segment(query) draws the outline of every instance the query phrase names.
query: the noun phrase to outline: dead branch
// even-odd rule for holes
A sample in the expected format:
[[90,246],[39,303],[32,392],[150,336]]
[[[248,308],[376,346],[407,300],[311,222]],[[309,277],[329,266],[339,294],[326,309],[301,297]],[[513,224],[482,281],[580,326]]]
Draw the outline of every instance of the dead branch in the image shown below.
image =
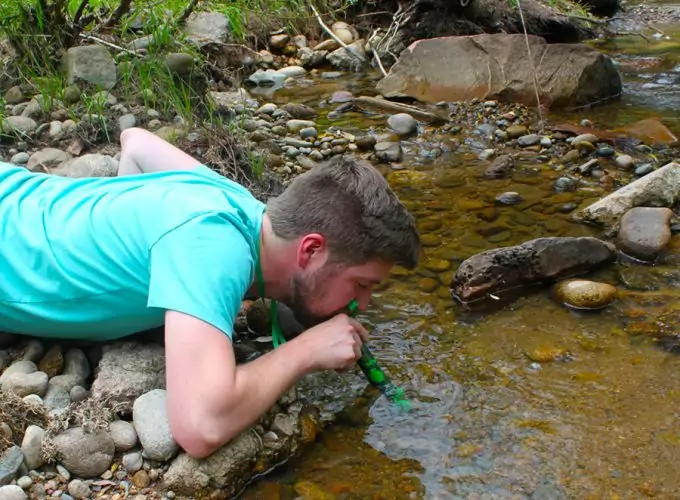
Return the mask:
[[188,5],[178,20],[177,23],[179,25],[183,24],[188,18],[194,10],[197,5],[199,1],[200,0],[190,0],[189,4]]
[[109,27],[113,26],[120,21],[123,15],[129,12],[131,6],[132,0],[121,0],[118,6],[108,19],[104,22],[103,27]]
[[89,4],[89,0],[82,0],[79,6],[74,15],[73,22],[74,25],[78,25],[85,10],[87,8]]

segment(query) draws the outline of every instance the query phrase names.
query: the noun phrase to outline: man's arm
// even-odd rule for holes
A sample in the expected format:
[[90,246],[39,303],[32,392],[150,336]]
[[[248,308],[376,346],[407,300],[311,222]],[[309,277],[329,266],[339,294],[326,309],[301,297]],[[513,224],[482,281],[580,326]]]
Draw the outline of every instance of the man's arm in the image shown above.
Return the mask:
[[340,315],[305,332],[287,343],[247,364],[236,366],[231,342],[221,331],[191,316],[168,310],[165,323],[166,369],[169,420],[174,438],[187,453],[196,458],[206,457],[255,423],[262,414],[276,403],[277,399],[305,374],[311,371],[327,369],[344,369],[353,365],[360,356],[361,338],[366,338],[367,333],[359,323],[344,315]]

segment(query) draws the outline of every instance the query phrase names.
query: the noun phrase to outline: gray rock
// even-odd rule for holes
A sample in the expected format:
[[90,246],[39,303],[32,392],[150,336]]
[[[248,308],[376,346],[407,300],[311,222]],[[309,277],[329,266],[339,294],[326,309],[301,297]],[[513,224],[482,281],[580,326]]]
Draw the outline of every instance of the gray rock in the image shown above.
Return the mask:
[[300,130],[299,134],[302,139],[309,139],[316,138],[318,134],[318,133],[315,127],[307,127]]
[[303,67],[309,69],[317,67],[321,65],[324,61],[329,51],[321,50],[314,50],[308,47],[303,47],[298,50],[297,56],[300,62]]
[[258,86],[270,87],[274,87],[278,88],[282,86],[286,79],[286,75],[276,70],[272,69],[262,70],[264,69],[258,69],[248,77],[248,81],[249,81]]
[[10,160],[10,162],[16,165],[25,165],[28,161],[30,157],[29,153],[24,152],[21,152],[14,154]]
[[118,171],[118,161],[110,156],[97,153],[83,155],[83,156],[66,161],[50,172],[55,175],[72,178],[95,177],[112,177],[116,175]]
[[315,127],[315,122],[308,120],[292,119],[287,122],[286,125],[287,130],[292,133],[296,133],[305,128]]
[[631,170],[635,165],[635,161],[631,156],[627,155],[620,155],[616,157],[615,162],[618,167],[625,170]]
[[124,455],[122,459],[123,466],[128,473],[133,474],[141,469],[143,465],[143,457],[141,452],[133,452]]
[[27,404],[39,407],[42,407],[44,403],[42,398],[39,395],[35,394],[30,394],[28,395],[23,397],[22,400]]
[[314,145],[312,143],[307,141],[295,139],[296,138],[286,138],[285,141],[285,145],[291,146],[296,148],[300,148],[311,147]]
[[509,205],[513,205],[518,203],[522,201],[521,196],[516,192],[505,192],[496,197],[497,201],[503,204]]
[[46,373],[39,371],[29,373],[14,373],[8,376],[2,383],[2,391],[14,393],[21,398],[30,394],[36,394],[42,397],[46,392],[49,378]]
[[122,131],[136,126],[136,118],[134,114],[128,113],[129,114],[122,115],[119,119],[119,127],[120,131]]
[[462,302],[468,302],[515,288],[537,284],[590,271],[614,261],[616,257],[616,248],[610,243],[591,237],[548,237],[530,240],[520,245],[499,248],[478,253],[464,261],[459,267],[453,278],[451,286],[455,297]]
[[[366,61],[366,53],[364,47],[365,41],[361,39],[353,43],[348,45],[347,48],[341,47],[333,51],[326,56],[326,58],[333,67],[337,69],[346,70],[350,71],[360,67],[363,63],[360,60]],[[355,54],[351,55],[350,51]],[[355,55],[360,56],[358,58]]]
[[11,375],[15,373],[22,373],[27,374],[32,373],[37,371],[38,369],[36,365],[33,361],[25,360],[20,360],[11,364],[0,376],[0,385],[2,385],[7,378]]
[[256,114],[261,114],[272,115],[278,108],[277,104],[271,103],[266,103],[259,108],[257,109]]
[[69,393],[70,400],[75,403],[82,401],[89,396],[89,391],[82,386],[78,385],[72,387]]
[[19,485],[6,485],[1,487],[0,488],[0,500],[27,500],[28,498],[26,494]]
[[518,138],[517,143],[520,147],[527,147],[535,145],[540,143],[542,137],[537,134],[529,134]]
[[653,261],[667,245],[671,238],[670,221],[674,214],[669,208],[639,207],[627,211],[621,219],[620,228],[618,234],[618,246],[626,254],[645,261]]
[[298,419],[294,415],[278,413],[275,417],[272,426],[272,430],[280,436],[293,436],[297,432],[299,432]]
[[654,171],[654,165],[650,163],[646,163],[648,164],[644,164],[637,167],[634,172],[636,176],[644,176]]
[[629,209],[636,207],[672,207],[676,202],[680,193],[680,163],[669,163],[661,168],[622,187],[600,200],[579,211],[572,214],[573,220],[602,226],[607,234],[616,233],[620,219]]
[[495,179],[507,177],[511,173],[514,168],[515,164],[514,158],[510,155],[502,155],[496,158],[490,166],[485,170],[484,177],[491,179]]
[[25,463],[28,469],[33,470],[40,468],[45,462],[41,454],[41,449],[45,432],[44,428],[34,425],[29,425],[26,430],[21,445],[21,449],[24,456]]
[[239,88],[237,91],[221,92],[210,91],[210,97],[220,111],[225,112],[229,111],[238,104],[246,105],[251,99],[249,94],[244,88]]
[[6,104],[11,105],[19,104],[25,100],[24,92],[20,86],[13,86],[6,92],[3,98]]
[[51,139],[57,139],[62,136],[64,132],[63,127],[63,123],[57,120],[50,122],[50,126],[48,134]]
[[278,69],[279,72],[283,74],[287,77],[292,78],[306,75],[307,71],[301,66],[289,66]]
[[587,134],[582,134],[575,137],[573,139],[571,143],[573,145],[583,142],[594,144],[598,141],[598,137],[594,134],[586,133]]
[[42,95],[38,95],[31,99],[22,111],[21,116],[30,118],[36,120],[38,120],[44,116],[46,107],[45,105],[45,101]]
[[133,342],[118,342],[104,347],[102,357],[99,363],[98,372],[90,390],[94,398],[110,399],[112,403],[119,405],[123,413],[131,412],[136,398],[154,389],[165,389],[165,358],[163,346],[153,344],[141,344]]
[[92,478],[100,475],[110,467],[115,453],[115,445],[109,433],[103,430],[99,430],[89,433],[85,432],[81,427],[73,427],[55,436],[54,443],[61,458],[61,463],[73,474],[82,478]]
[[44,399],[44,404],[52,410],[62,410],[67,408],[71,402],[68,390],[64,387],[53,383],[49,383]]
[[117,69],[114,61],[107,48],[101,45],[96,44],[92,45],[84,45],[72,47],[64,54],[64,66],[66,69],[69,85],[81,80],[90,84],[109,90],[115,86],[117,79]]
[[19,116],[11,116],[2,120],[2,132],[18,134],[28,134],[36,130],[38,125],[35,120],[27,117]]
[[24,459],[21,449],[17,446],[12,446],[3,452],[0,456],[0,487],[8,484],[16,478]]
[[387,121],[388,126],[396,133],[402,136],[409,136],[417,132],[418,128],[418,123],[409,113],[399,113],[389,117]]
[[56,167],[60,164],[73,158],[71,154],[55,148],[48,147],[38,151],[31,156],[27,165],[28,170],[33,171],[38,171],[49,172],[52,168]]
[[184,30],[187,40],[194,44],[200,48],[209,45],[216,44],[220,45],[230,39],[230,23],[228,18],[222,13],[214,11],[202,11],[200,12],[194,12],[187,20]]
[[28,489],[33,483],[33,481],[30,476],[25,475],[17,479],[17,485],[23,489]]
[[31,361],[37,364],[41,359],[45,352],[44,345],[40,340],[36,339],[31,339],[27,344],[22,353],[21,359]]
[[109,424],[109,431],[114,442],[116,451],[128,451],[136,446],[138,439],[134,426],[132,423],[122,420],[117,420]]
[[195,61],[194,57],[190,54],[184,53],[170,53],[165,56],[164,63],[168,70],[179,75],[190,75],[194,67]]
[[68,483],[68,492],[73,498],[78,500],[90,498],[92,492],[90,488],[86,483],[79,479],[74,479]]
[[186,454],[179,455],[172,463],[164,475],[162,488],[171,490],[177,494],[191,496],[208,487],[219,489],[228,497],[233,497],[250,479],[250,475],[244,474],[243,463],[254,463],[263,447],[263,441],[251,432],[244,432],[238,436],[227,445],[221,448],[205,459],[199,460],[193,458]]
[[554,185],[555,190],[559,192],[563,192],[572,191],[576,189],[576,181],[568,177],[561,177],[555,180]]
[[135,400],[133,407],[133,424],[143,448],[144,456],[153,460],[166,461],[173,457],[178,452],[179,448],[173,437],[168,418],[166,405],[167,395],[165,389],[155,389],[144,394]]
[[375,154],[377,159],[381,161],[389,163],[394,162],[400,162],[403,158],[403,152],[401,146],[398,142],[377,142],[374,147]]
[[549,137],[542,137],[540,141],[540,143],[541,147],[545,148],[549,148],[553,146],[552,141]]
[[84,380],[80,376],[73,374],[63,374],[52,377],[50,380],[51,385],[59,386],[63,388],[69,393],[75,386],[84,384]]

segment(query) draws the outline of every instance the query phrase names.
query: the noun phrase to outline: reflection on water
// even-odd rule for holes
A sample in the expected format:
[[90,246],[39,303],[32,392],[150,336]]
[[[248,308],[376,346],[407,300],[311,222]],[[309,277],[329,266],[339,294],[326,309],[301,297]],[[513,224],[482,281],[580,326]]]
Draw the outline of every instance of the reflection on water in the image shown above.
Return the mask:
[[[541,162],[518,169],[510,180],[482,180],[484,165],[462,149],[427,160],[411,158],[403,170],[387,171],[387,178],[417,218],[426,245],[421,266],[413,274],[396,268],[388,284],[380,289],[368,313],[362,319],[372,330],[372,350],[396,383],[404,387],[416,406],[411,413],[400,413],[370,390],[360,395],[304,455],[247,491],[243,498],[360,498],[383,499],[418,498],[532,499],[674,498],[680,497],[680,416],[680,357],[658,348],[653,338],[659,333],[674,335],[680,322],[679,285],[680,234],[671,239],[671,253],[655,266],[640,266],[623,260],[591,276],[619,288],[620,298],[604,311],[584,313],[569,310],[555,301],[550,289],[532,293],[493,313],[469,315],[453,302],[448,286],[459,262],[479,251],[515,244],[537,237],[598,235],[592,228],[572,223],[565,205],[592,202],[604,193],[596,189],[557,194],[552,186],[559,173]],[[616,56],[625,76],[627,96],[620,103],[565,118],[574,121],[586,117],[610,127],[660,113],[672,130],[680,104],[677,83],[680,50],[620,41],[601,45],[614,54],[623,49],[629,54]],[[359,77],[318,87],[284,92],[276,98],[283,102],[290,97],[313,105],[337,89],[361,89]],[[366,386],[360,376],[333,374],[347,380],[346,392],[326,391],[325,400],[351,401]],[[365,116],[355,113],[327,122],[347,130],[368,128]],[[569,354],[556,361],[536,364],[527,355],[540,348]],[[512,206],[496,203],[495,196],[506,191],[518,191],[524,201]],[[651,92],[645,83],[665,85]],[[415,142],[410,149],[415,152],[423,145]]]

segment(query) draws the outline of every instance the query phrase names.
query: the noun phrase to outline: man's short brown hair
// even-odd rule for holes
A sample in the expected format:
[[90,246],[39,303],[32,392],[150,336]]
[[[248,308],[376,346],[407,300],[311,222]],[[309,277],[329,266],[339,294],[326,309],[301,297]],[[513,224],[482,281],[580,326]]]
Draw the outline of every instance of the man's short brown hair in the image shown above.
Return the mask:
[[418,263],[420,251],[420,240],[413,217],[399,200],[379,171],[370,162],[345,154],[319,164],[295,179],[282,194],[268,202],[267,209],[275,234],[285,239],[292,239],[312,233],[318,233],[325,236],[333,261],[351,265],[377,260],[399,265],[412,270]]

